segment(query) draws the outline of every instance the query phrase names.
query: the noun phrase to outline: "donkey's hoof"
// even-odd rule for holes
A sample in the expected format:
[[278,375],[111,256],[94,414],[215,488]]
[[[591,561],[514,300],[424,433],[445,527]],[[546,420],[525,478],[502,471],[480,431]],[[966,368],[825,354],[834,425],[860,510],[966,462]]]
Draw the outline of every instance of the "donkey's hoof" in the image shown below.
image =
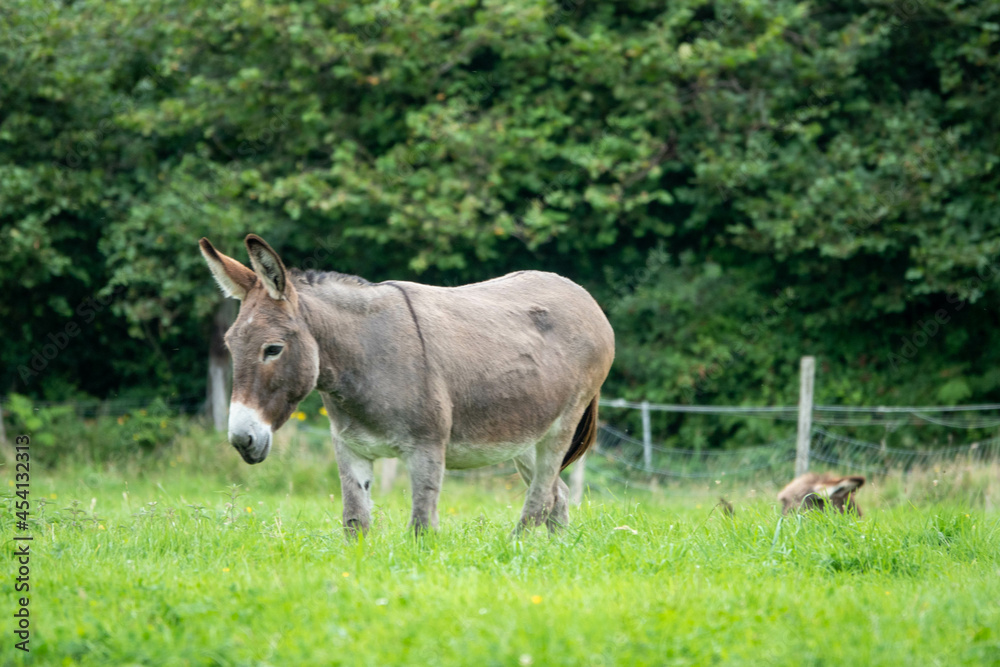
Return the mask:
[[346,536],[350,539],[356,539],[361,535],[367,534],[369,527],[368,523],[356,518],[344,520],[344,531]]
[[561,533],[565,529],[568,524],[568,519],[564,520],[551,518],[545,522],[550,534],[556,534]]
[[425,535],[435,532],[437,527],[431,520],[423,521],[411,520],[409,527],[415,538],[419,538]]

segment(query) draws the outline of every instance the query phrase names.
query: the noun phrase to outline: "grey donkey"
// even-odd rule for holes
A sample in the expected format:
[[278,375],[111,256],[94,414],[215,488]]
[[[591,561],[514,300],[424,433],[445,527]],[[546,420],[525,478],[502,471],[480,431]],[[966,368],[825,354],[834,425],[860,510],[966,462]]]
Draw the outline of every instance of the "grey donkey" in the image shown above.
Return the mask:
[[528,489],[518,529],[544,524],[553,532],[568,522],[568,489],[558,474],[587,450],[596,437],[599,390],[614,360],[614,333],[602,310],[586,290],[566,278],[547,272],[523,271],[479,283],[456,287],[437,287],[402,281],[373,282],[340,273],[287,270],[275,250],[253,233],[245,241],[252,269],[216,250],[207,239],[200,239],[201,252],[224,294],[242,301],[238,317],[224,337],[234,368],[228,439],[248,464],[263,462],[272,447],[272,435],[312,390],[318,390],[328,413],[342,487],[344,527],[351,533],[370,528],[373,461],[384,456],[404,459],[412,479],[412,528],[417,532],[438,525],[437,504],[446,469],[473,468],[513,460]]

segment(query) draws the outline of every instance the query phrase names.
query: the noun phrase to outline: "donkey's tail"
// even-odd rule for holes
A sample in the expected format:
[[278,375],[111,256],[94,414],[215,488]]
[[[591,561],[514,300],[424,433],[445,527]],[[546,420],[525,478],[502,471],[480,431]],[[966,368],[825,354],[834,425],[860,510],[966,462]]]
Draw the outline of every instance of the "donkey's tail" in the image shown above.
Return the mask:
[[561,468],[563,470],[582,456],[592,445],[596,441],[599,393],[590,402],[577,426],[573,437],[571,446],[564,458]]

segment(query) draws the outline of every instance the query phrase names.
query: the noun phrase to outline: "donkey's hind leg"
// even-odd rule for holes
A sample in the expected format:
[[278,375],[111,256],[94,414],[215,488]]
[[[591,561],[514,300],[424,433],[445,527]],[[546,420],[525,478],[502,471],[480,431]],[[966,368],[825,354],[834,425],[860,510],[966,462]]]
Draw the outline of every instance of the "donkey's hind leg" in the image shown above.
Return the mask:
[[[550,531],[555,532],[558,528],[567,524],[569,519],[568,508],[568,499],[569,491],[568,486],[558,475],[552,489],[553,501],[552,507],[545,521]],[[525,483],[530,487],[534,474],[536,455],[536,451],[533,447],[523,454],[514,458],[514,464]]]
[[[519,471],[529,486],[517,532],[545,523],[552,533],[568,522],[568,487],[559,477],[561,465],[573,434],[571,429],[558,428],[546,434],[536,445],[533,452],[527,453],[514,459]],[[534,464],[528,469],[528,463]]]
[[557,475],[553,490],[553,507],[546,521],[547,526],[550,532],[556,532],[569,523],[569,513],[568,509],[569,489],[567,484]]
[[535,465],[535,449],[532,447],[522,454],[513,459],[516,468],[526,485],[530,486],[533,478]]
[[418,537],[425,529],[438,527],[438,500],[444,479],[445,469],[445,448],[444,443],[416,449],[405,457],[406,463],[410,471],[413,505],[410,525]]

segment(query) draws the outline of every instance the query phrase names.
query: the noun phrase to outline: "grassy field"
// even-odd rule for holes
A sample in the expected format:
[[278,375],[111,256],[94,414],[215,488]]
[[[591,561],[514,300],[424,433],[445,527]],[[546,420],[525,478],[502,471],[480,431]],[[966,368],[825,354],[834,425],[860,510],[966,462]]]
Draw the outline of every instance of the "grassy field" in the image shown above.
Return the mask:
[[[252,468],[235,463],[236,453],[213,447],[202,454],[113,467],[85,465],[32,474],[32,652],[13,650],[13,559],[5,559],[2,664],[71,665],[763,665],[1000,664],[1000,515],[975,498],[926,496],[923,502],[866,487],[864,519],[815,513],[780,519],[770,492],[730,489],[737,506],[733,520],[712,509],[714,499],[701,490],[628,494],[596,488],[573,513],[571,527],[556,539],[539,530],[519,542],[509,538],[524,495],[519,482],[448,480],[441,500],[441,531],[417,543],[406,529],[408,502],[405,484],[378,500],[376,527],[364,541],[348,542],[340,531],[340,502],[330,461],[296,462],[287,455]],[[9,489],[0,526],[8,546],[14,532]]]

